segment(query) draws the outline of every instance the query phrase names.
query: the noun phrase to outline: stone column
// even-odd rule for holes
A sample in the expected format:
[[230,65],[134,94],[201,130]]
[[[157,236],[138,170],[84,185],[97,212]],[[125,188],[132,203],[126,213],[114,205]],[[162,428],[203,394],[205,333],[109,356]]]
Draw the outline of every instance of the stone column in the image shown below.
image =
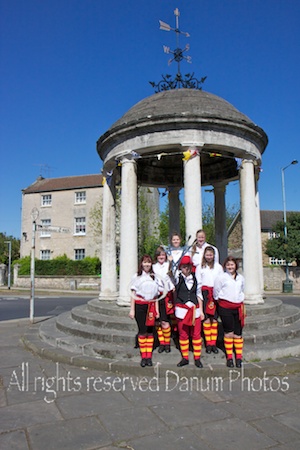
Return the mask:
[[257,217],[257,233],[259,237],[260,242],[259,251],[259,256],[260,264],[262,268],[260,275],[261,279],[260,280],[261,290],[262,294],[264,291],[264,287],[263,266],[263,253],[262,248],[261,227],[261,223],[260,208],[260,204],[258,188],[258,180],[256,180],[255,187],[256,196],[255,198],[255,202]]
[[99,300],[116,300],[118,295],[117,290],[117,278],[116,255],[116,226],[115,181],[113,176],[110,187],[106,182],[103,187],[102,225],[102,248],[101,271],[101,288],[99,296]]
[[120,244],[120,281],[119,296],[117,302],[118,306],[128,306],[130,303],[130,282],[133,276],[137,271],[138,238],[137,219],[137,180],[136,161],[125,157],[121,161],[122,165],[121,182],[121,197]]
[[258,235],[258,217],[256,203],[255,181],[254,172],[254,163],[250,160],[243,160],[240,170],[240,186],[241,208],[242,229],[243,237],[243,269],[245,280],[245,303],[252,304],[257,304],[264,303],[261,289],[262,267],[260,256],[261,239],[260,232]]
[[172,188],[169,192],[169,237],[171,237],[172,233],[175,232],[180,233],[180,209],[179,192],[179,188]]
[[186,229],[186,236],[187,240],[191,235],[191,240],[194,240],[196,235],[197,230],[202,229],[202,207],[201,184],[200,155],[198,154],[188,160],[184,162],[184,189],[185,207]]
[[218,183],[214,185],[214,196],[215,218],[215,226],[216,246],[219,250],[220,262],[222,264],[228,254],[227,228],[226,223],[226,201],[225,203],[226,183]]

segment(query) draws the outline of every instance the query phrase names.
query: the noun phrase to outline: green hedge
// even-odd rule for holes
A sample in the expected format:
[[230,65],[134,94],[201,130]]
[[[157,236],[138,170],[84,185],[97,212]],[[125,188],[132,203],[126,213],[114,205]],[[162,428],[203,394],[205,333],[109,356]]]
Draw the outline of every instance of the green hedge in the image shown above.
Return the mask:
[[[35,274],[43,276],[93,276],[98,275],[101,271],[101,263],[98,257],[87,257],[81,260],[71,260],[65,255],[49,260],[41,260],[35,259]],[[30,275],[31,258],[28,256],[13,262],[20,265],[19,271],[19,275]]]

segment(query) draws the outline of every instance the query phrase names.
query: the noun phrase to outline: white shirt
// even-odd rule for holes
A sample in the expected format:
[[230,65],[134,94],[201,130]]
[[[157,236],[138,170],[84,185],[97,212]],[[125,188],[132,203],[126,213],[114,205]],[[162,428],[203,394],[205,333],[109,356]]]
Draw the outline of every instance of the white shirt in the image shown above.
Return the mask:
[[215,300],[222,299],[226,300],[233,303],[240,303],[244,301],[244,278],[241,274],[237,274],[235,279],[228,272],[224,272],[224,273],[218,276],[215,281],[213,295]]
[[159,285],[157,280],[151,278],[150,274],[143,271],[142,275],[138,276],[136,273],[132,279],[130,289],[135,291],[137,296],[138,295],[142,297],[146,300],[151,300],[159,296]]
[[166,261],[162,263],[162,264],[158,262],[154,264],[153,263],[152,269],[153,267],[153,272],[159,277],[157,277],[159,281],[160,286],[161,284],[163,285],[163,289],[161,290],[166,290],[167,292],[174,289],[174,285],[171,280],[168,274],[169,270],[169,263],[170,262]]
[[208,266],[202,267],[199,264],[196,268],[195,274],[197,279],[201,284],[202,286],[213,287],[216,279],[219,275],[223,274],[223,268],[220,264],[215,262],[213,267],[211,268]]
[[209,246],[213,248],[215,252],[215,262],[218,263],[219,263],[219,253],[218,249],[214,246],[206,242],[201,246],[203,247],[196,246],[196,252],[192,257],[192,259],[194,266],[197,266],[202,264],[203,256],[205,248]]

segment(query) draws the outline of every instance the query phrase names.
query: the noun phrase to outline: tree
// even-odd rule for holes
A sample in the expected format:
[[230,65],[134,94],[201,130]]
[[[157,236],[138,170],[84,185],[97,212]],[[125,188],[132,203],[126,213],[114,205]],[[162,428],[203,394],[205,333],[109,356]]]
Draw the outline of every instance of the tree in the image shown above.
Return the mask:
[[[215,244],[215,216],[214,207],[213,203],[207,203],[203,205],[202,214],[202,227],[206,234],[206,238],[208,243]],[[165,209],[160,216],[160,236],[161,242],[165,244],[169,242],[169,215],[168,204]],[[226,208],[226,224],[228,229],[230,224],[236,215],[238,209],[237,205],[231,205]],[[180,233],[183,239],[183,244],[185,241],[185,210],[183,205],[180,201]],[[192,240],[194,237],[192,235]]]
[[298,267],[300,264],[300,213],[292,212],[287,214],[287,240],[285,239],[284,232],[284,222],[282,221],[277,222],[275,226],[271,229],[276,237],[267,241],[266,248],[266,254],[271,257],[285,260],[289,263],[295,261]]
[[[165,245],[169,245],[169,208],[168,203],[165,208],[165,210],[160,213],[159,233],[160,237],[160,242]],[[180,211],[179,209],[180,215],[180,220],[179,218],[180,226],[180,230],[179,230],[181,237],[182,235],[183,245],[185,242],[185,212],[183,204],[180,201]]]
[[12,263],[20,257],[20,239],[18,239],[10,235],[8,236],[4,233],[0,232],[0,263],[2,263],[8,265],[9,259],[9,251],[8,244],[5,242],[10,241],[11,243],[11,261]]

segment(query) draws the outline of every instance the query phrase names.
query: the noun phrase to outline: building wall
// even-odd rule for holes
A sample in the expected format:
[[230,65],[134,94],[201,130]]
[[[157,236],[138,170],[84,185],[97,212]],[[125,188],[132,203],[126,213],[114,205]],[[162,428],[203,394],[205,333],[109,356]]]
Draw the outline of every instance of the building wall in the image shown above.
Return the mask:
[[[33,227],[32,223],[31,212],[33,208],[37,208],[39,212],[39,216],[36,222],[39,226],[43,220],[51,219],[51,226],[68,228],[71,232],[48,232],[49,236],[43,236],[44,232],[37,227],[36,235],[35,252],[36,258],[41,259],[41,250],[50,250],[51,259],[64,254],[71,259],[75,259],[75,249],[85,249],[85,256],[98,256],[101,260],[101,240],[99,236],[95,236],[91,224],[90,216],[91,210],[98,201],[102,204],[102,195],[103,191],[102,187],[95,187],[70,190],[56,191],[48,192],[23,194],[22,203],[22,225],[21,258],[30,255],[32,244]],[[81,235],[76,235],[75,230],[75,218],[85,217],[85,234]],[[85,203],[75,203],[75,192],[81,192],[86,191],[86,199]],[[52,198],[51,206],[42,206],[42,195],[51,194]]]

